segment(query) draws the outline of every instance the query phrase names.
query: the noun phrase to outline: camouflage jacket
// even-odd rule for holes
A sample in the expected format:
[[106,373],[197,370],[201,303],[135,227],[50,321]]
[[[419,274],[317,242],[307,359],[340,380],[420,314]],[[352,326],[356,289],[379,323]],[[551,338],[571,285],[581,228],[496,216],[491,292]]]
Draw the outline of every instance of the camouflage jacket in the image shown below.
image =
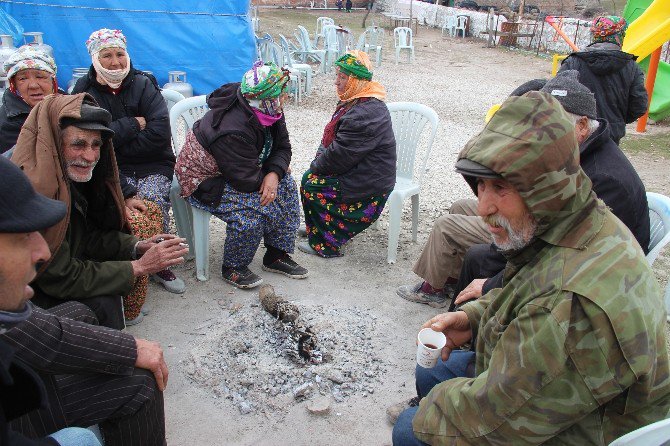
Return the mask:
[[414,433],[421,440],[434,445],[487,444],[605,444],[634,429],[666,417],[670,403],[670,382],[665,334],[665,312],[659,288],[643,253],[628,230],[592,192],[590,182],[579,166],[578,151],[571,124],[556,101],[541,93],[530,93],[524,97],[508,99],[481,134],[469,142],[459,156],[477,162],[500,174],[517,188],[539,225],[533,241],[520,252],[508,252],[504,286],[463,307],[476,339],[476,378],[455,378],[439,384],[423,399],[413,422]]

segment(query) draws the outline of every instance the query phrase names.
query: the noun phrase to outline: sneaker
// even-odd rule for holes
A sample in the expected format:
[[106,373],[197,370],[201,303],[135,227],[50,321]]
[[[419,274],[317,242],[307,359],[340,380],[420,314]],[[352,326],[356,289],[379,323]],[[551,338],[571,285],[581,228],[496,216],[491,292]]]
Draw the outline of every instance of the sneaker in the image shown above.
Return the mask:
[[302,279],[308,277],[308,270],[298,264],[287,254],[268,265],[263,264],[262,268],[263,270],[282,274],[293,279]]
[[240,289],[250,289],[260,285],[264,280],[250,271],[248,267],[236,268],[224,268],[222,270],[222,274],[223,280]]
[[421,282],[415,285],[406,285],[402,286],[397,289],[397,295],[406,300],[428,305],[434,308],[443,308],[447,306],[450,300],[443,290],[434,290],[430,285],[425,282]]
[[144,315],[141,311],[140,312],[136,318],[132,319],[125,319],[125,326],[127,327],[137,325],[143,321]]
[[141,307],[141,313],[145,316],[149,315],[152,309],[145,304]]
[[307,241],[304,241],[297,244],[297,248],[301,251],[305,253],[317,256],[319,256],[319,254],[311,247]]
[[388,421],[394,425],[402,412],[411,407],[415,407],[419,405],[420,398],[417,395],[409,400],[397,403],[387,408],[386,412]]
[[166,269],[151,275],[151,279],[156,282],[163,285],[166,290],[172,293],[181,294],[185,292],[185,285],[184,281],[176,277],[172,271]]
[[301,237],[307,237],[307,233],[306,226],[302,225],[298,228],[297,234]]

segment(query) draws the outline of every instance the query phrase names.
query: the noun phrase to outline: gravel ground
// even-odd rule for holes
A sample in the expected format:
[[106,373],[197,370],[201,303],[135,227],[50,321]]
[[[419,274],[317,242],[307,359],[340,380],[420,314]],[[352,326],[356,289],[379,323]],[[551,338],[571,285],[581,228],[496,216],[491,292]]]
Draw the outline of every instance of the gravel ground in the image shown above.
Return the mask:
[[[548,76],[552,65],[545,60],[516,52],[484,48],[482,41],[442,38],[439,31],[421,28],[415,40],[416,63],[394,65],[392,50],[385,50],[383,65],[375,70],[375,78],[387,87],[388,102],[411,101],[425,104],[436,110],[441,120],[422,187],[418,244],[411,243],[409,202],[404,210],[397,264],[386,265],[387,211],[382,215],[380,229],[372,229],[355,238],[344,250],[345,257],[326,260],[299,253],[294,258],[310,270],[309,279],[297,281],[261,271],[259,254],[250,267],[280,294],[300,308],[302,322],[315,330],[325,358],[319,365],[293,359],[284,352],[287,345],[283,325],[260,307],[256,291],[240,291],[224,283],[218,275],[225,227],[218,222],[211,223],[211,280],[197,283],[192,261],[175,271],[187,281],[188,291],[179,298],[153,286],[148,300],[154,312],[130,332],[163,343],[171,370],[171,381],[166,393],[167,428],[170,445],[214,444],[257,445],[316,445],[389,444],[391,428],[385,418],[385,407],[413,395],[414,341],[418,327],[437,310],[407,302],[395,296],[396,287],[418,280],[410,270],[436,218],[446,212],[453,201],[472,195],[462,178],[452,171],[456,156],[467,140],[483,128],[483,117],[490,106],[503,100],[517,85],[529,79]],[[306,170],[336,103],[332,74],[316,76],[312,94],[299,105],[289,105],[285,111],[294,151],[292,167],[296,180]],[[632,159],[649,190],[670,194],[666,161],[638,155]],[[668,258],[659,259],[656,270],[662,280],[667,280]],[[292,35],[292,28],[282,33]]]

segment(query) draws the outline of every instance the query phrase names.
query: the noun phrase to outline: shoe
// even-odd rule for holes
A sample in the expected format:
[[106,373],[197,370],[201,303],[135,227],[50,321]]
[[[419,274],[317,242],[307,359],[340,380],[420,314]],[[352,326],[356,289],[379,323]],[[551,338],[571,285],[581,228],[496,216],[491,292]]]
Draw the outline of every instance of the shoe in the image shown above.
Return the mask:
[[301,225],[298,229],[297,234],[301,237],[307,237],[307,232],[306,227],[305,225]]
[[136,318],[132,319],[125,319],[125,323],[126,327],[137,325],[143,321],[144,315],[140,310],[140,312]]
[[308,277],[308,270],[298,264],[287,254],[268,265],[263,264],[262,268],[263,270],[282,274],[293,279],[302,279]]
[[[421,282],[415,285],[406,285],[402,286],[397,289],[397,295],[406,300],[428,305],[434,308],[444,308],[449,304],[450,300],[443,290],[437,290],[437,292],[430,292],[426,291],[427,287],[433,288],[425,282]],[[428,287],[424,286],[425,283]]]
[[317,256],[319,256],[319,254],[311,247],[307,241],[304,241],[297,244],[297,248],[301,251],[305,253]]
[[162,284],[167,291],[177,294],[181,294],[185,292],[185,285],[184,281],[176,277],[172,271],[166,269],[151,275],[151,279],[156,282]]
[[151,313],[151,308],[144,304],[140,310],[143,315],[146,316]]
[[250,289],[260,285],[264,280],[250,271],[248,267],[236,268],[223,268],[222,270],[222,274],[223,280],[236,287],[242,289]]
[[402,412],[411,407],[415,407],[419,405],[420,398],[417,396],[409,400],[397,403],[387,408],[386,412],[388,421],[394,425]]

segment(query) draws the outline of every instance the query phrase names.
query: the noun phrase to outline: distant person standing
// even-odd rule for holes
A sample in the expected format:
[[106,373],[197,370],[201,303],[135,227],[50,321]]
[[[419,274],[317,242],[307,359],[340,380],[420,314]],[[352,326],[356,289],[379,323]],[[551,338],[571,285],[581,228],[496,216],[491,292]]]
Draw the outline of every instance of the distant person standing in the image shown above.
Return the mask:
[[594,19],[591,27],[592,43],[583,51],[573,53],[564,60],[560,71],[569,70],[579,70],[579,81],[595,93],[598,117],[606,119],[611,124],[611,137],[618,145],[620,140],[625,134],[625,125],[634,121],[647,111],[648,96],[644,86],[644,75],[636,62],[637,56],[621,51],[622,44],[628,24],[625,19],[617,16],[602,16]]
[[343,4],[342,0],[337,0],[336,3],[336,5],[338,9],[338,11],[341,11],[343,6]]
[[346,12],[349,13],[350,13],[353,5],[351,0],[347,0],[346,3]]

